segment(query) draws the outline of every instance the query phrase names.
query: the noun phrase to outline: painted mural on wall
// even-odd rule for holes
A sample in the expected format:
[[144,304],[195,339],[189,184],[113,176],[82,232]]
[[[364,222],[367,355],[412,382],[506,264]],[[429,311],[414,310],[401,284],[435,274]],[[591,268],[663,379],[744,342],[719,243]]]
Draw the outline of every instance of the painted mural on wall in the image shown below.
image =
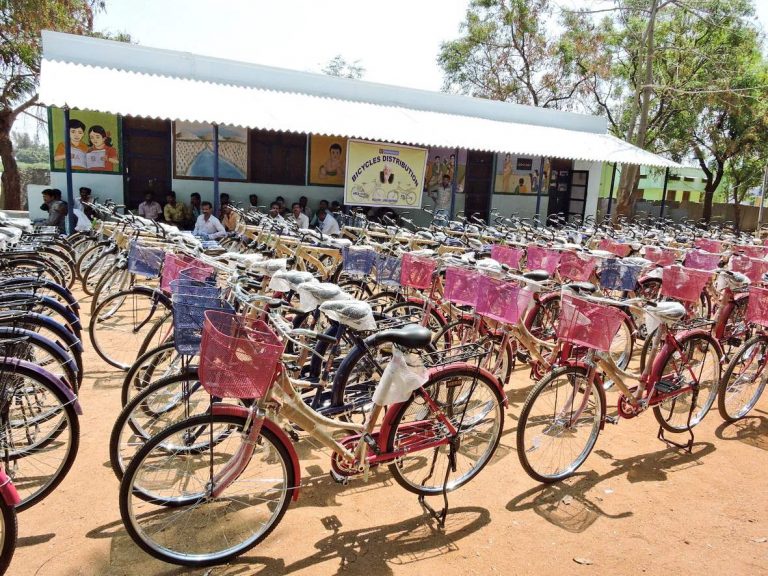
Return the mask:
[[308,183],[311,185],[344,186],[345,178],[345,165],[347,153],[347,138],[313,135],[310,138],[310,154]]
[[441,184],[444,175],[448,175],[450,182],[456,186],[456,193],[464,193],[467,156],[467,151],[463,149],[447,148],[433,147],[428,149],[428,158],[425,175],[424,191],[431,192],[436,191]]
[[[212,179],[214,168],[213,126],[207,123],[176,121],[174,125],[174,177],[182,179]],[[219,179],[224,180],[247,180],[248,170],[248,138],[247,129],[233,126],[219,125]]]
[[494,185],[494,193],[501,194],[516,194],[520,195],[535,194],[542,181],[541,166],[541,161],[539,157],[521,156],[505,153],[496,155],[496,171]]
[[[71,169],[78,172],[121,173],[120,136],[120,121],[117,115],[81,110],[70,110],[70,121],[69,125]],[[49,107],[48,114],[51,171],[66,171],[65,130],[64,109]]]

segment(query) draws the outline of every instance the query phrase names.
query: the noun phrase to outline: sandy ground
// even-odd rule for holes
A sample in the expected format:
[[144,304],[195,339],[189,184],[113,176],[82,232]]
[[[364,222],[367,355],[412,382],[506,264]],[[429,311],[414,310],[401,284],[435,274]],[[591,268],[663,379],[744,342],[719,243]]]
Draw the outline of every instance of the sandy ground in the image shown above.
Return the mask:
[[525,370],[517,370],[507,388],[510,401],[504,434],[494,460],[472,483],[450,495],[451,512],[442,531],[423,514],[415,496],[405,492],[383,470],[343,488],[329,479],[329,455],[300,445],[304,485],[298,502],[292,503],[282,523],[260,546],[230,565],[200,570],[183,569],[152,559],[133,544],[123,528],[118,511],[118,483],[108,464],[108,437],[120,404],[119,393],[123,374],[107,366],[86,343],[86,374],[81,393],[82,408],[80,452],[71,472],[54,493],[36,507],[19,515],[19,543],[9,574],[23,576],[74,575],[140,575],[363,574],[367,576],[426,574],[661,574],[768,574],[768,397],[763,397],[751,417],[735,425],[724,426],[715,408],[697,429],[693,454],[669,448],[656,439],[657,426],[651,413],[604,429],[590,458],[574,478],[553,486],[539,485],[521,469],[515,450],[515,425],[530,384]]

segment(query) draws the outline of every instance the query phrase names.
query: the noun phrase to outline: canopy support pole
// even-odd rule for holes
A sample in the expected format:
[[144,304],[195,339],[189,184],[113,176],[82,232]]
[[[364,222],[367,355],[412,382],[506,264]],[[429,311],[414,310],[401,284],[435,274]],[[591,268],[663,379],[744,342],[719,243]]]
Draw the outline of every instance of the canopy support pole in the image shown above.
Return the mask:
[[538,220],[540,217],[541,193],[543,184],[544,168],[544,157],[542,156],[540,160],[539,176],[538,181],[536,192],[536,204],[535,215]]
[[221,208],[220,204],[219,183],[219,128],[217,123],[213,123],[213,148],[214,158],[213,173],[214,213],[218,218]]
[[72,171],[71,152],[71,143],[69,126],[70,122],[70,109],[65,104],[64,109],[64,140],[65,158],[66,180],[66,195],[68,208],[67,221],[67,232],[72,233],[75,229],[74,201]]
[[610,216],[611,214],[615,181],[617,169],[617,163],[614,163],[613,165],[611,181],[607,209],[606,218]]
[[663,188],[661,204],[659,219],[664,217],[664,215],[669,177],[669,166],[665,170],[665,174]]

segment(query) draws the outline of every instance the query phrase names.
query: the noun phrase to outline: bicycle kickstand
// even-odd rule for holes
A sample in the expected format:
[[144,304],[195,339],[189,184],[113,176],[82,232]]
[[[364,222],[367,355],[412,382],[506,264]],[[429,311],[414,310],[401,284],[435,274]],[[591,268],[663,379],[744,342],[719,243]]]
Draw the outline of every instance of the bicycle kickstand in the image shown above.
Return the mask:
[[691,400],[691,405],[687,416],[686,429],[690,436],[690,437],[687,443],[677,443],[665,437],[664,428],[660,425],[657,438],[670,446],[673,446],[685,450],[690,454],[692,453],[692,449],[695,437],[691,425],[692,416],[695,409],[699,393],[698,386],[694,386],[693,388]]
[[418,500],[423,510],[427,512],[432,518],[436,520],[440,529],[444,529],[445,525],[445,521],[449,510],[449,506],[447,494],[447,488],[450,472],[456,470],[456,454],[458,437],[454,437],[449,444],[448,466],[446,468],[442,491],[444,506],[442,510],[438,512],[427,503],[424,494],[419,495]]

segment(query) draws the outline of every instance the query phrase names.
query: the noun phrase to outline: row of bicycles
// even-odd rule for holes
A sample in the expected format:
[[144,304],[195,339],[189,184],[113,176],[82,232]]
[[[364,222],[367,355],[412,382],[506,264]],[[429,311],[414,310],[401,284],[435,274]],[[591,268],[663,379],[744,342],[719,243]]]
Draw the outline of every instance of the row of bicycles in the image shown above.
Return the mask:
[[[144,551],[167,562],[194,567],[221,563],[248,551],[272,532],[302,488],[298,442],[328,453],[330,477],[342,484],[367,479],[382,465],[441,524],[448,513],[448,493],[473,480],[492,459],[503,431],[510,387],[521,385],[515,371],[529,371],[530,389],[517,418],[516,439],[521,466],[537,481],[554,482],[570,477],[585,462],[605,425],[651,410],[659,425],[659,439],[690,451],[695,427],[715,404],[729,422],[747,416],[762,394],[768,334],[767,248],[746,236],[650,220],[634,227],[589,221],[575,224],[554,217],[547,227],[523,218],[494,216],[492,226],[473,217],[419,227],[406,217],[375,224],[357,215],[343,226],[341,239],[298,229],[255,212],[242,213],[240,229],[222,242],[205,242],[169,227],[118,213],[114,206],[93,205],[100,217],[91,231],[68,238],[72,278],[90,297],[89,341],[102,359],[125,374],[121,393],[122,407],[110,436],[110,462],[120,483],[119,508],[127,533]],[[430,503],[430,496],[443,500],[437,511]],[[83,374],[73,357],[73,378]],[[41,269],[37,279],[54,284]]]

